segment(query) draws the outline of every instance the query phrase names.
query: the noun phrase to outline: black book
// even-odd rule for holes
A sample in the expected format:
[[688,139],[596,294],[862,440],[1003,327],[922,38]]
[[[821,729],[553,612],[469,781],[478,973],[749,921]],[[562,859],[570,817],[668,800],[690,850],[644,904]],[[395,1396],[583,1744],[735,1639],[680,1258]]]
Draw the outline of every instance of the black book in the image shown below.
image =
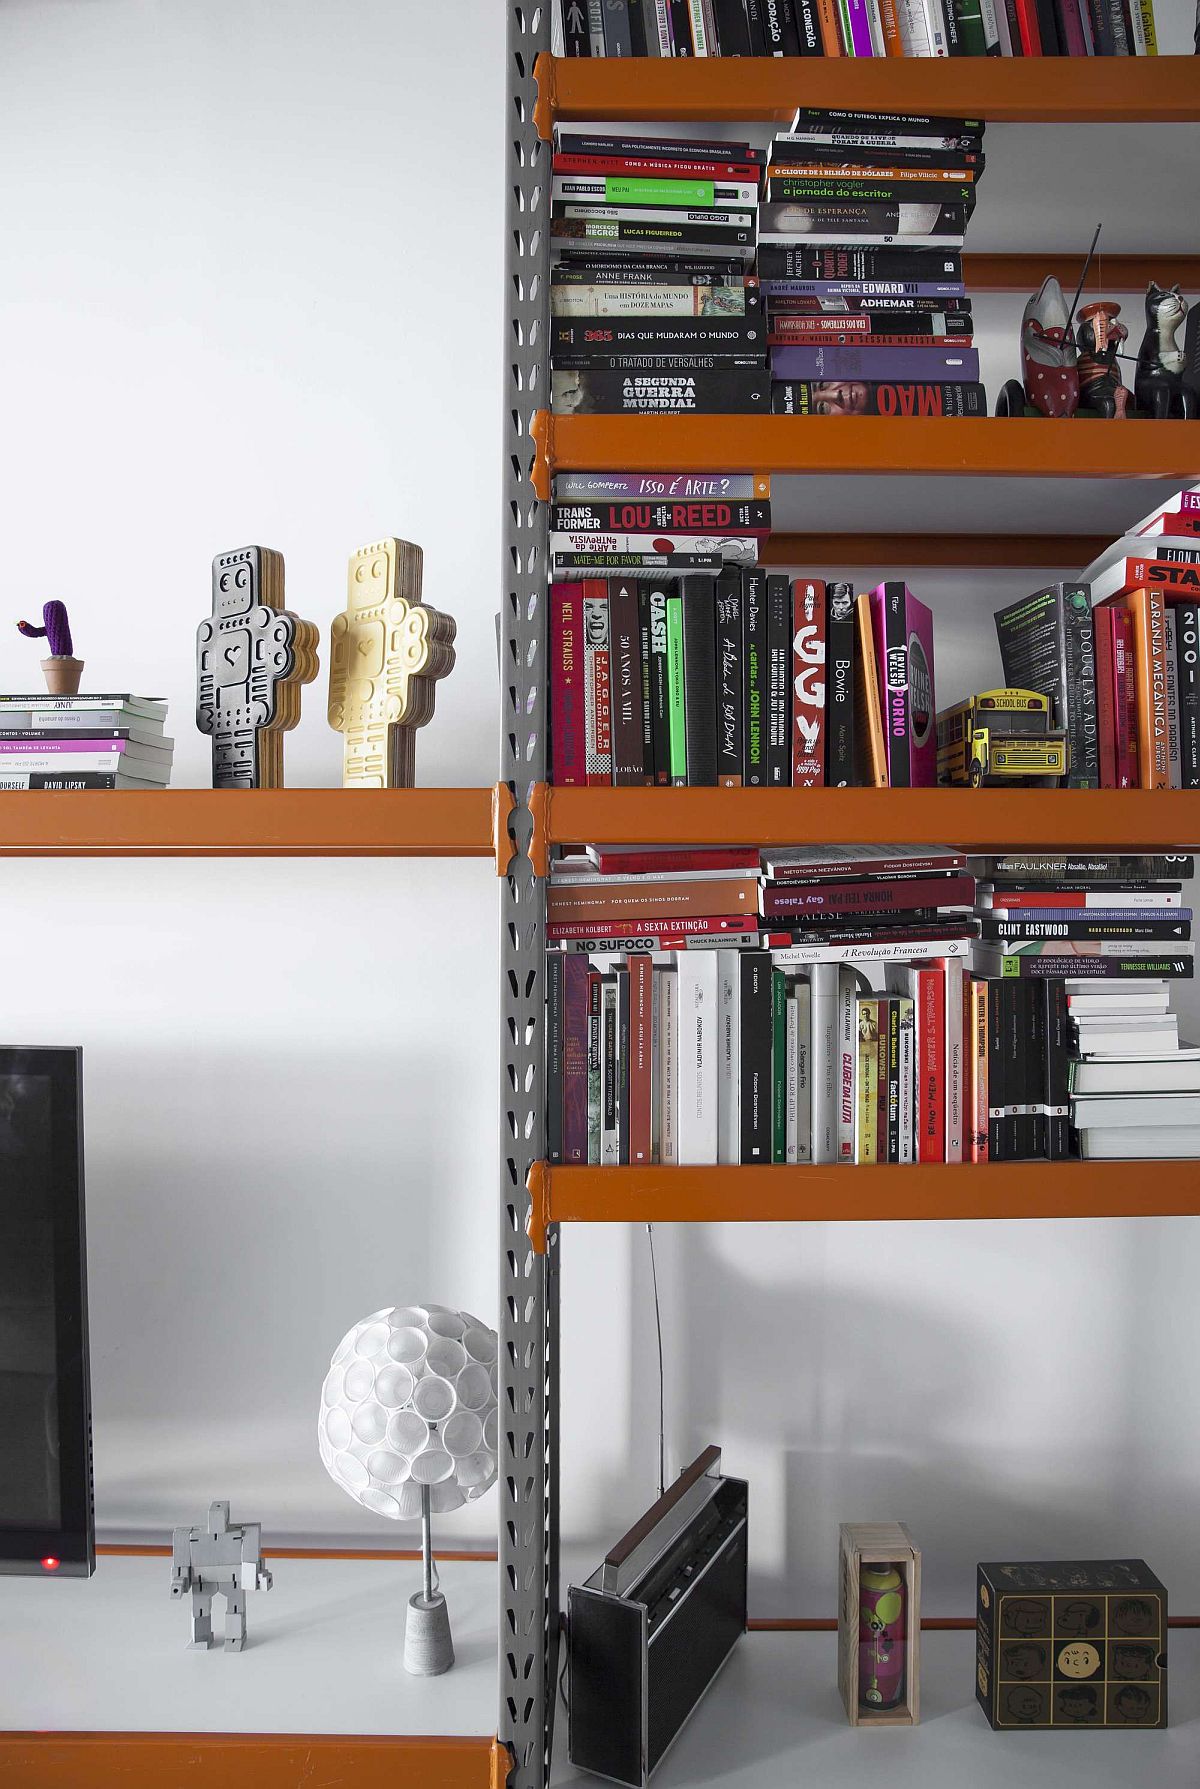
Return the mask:
[[677,353],[736,356],[742,359],[762,358],[766,349],[766,332],[761,312],[741,317],[675,316],[606,318],[552,317],[549,346],[553,365],[604,364],[614,355],[673,355]]
[[[780,244],[764,242],[763,246],[784,246],[809,234],[833,236],[882,235],[901,239],[910,234],[924,238],[945,236],[954,242],[962,239],[969,219],[969,209],[961,202],[942,201],[921,218],[919,228],[912,228],[906,205],[898,201],[867,201],[816,199],[784,204],[766,203],[759,207],[759,229],[765,235],[779,236]],[[699,226],[687,226],[692,235]],[[624,232],[627,227],[620,224],[615,227]]]
[[996,612],[995,623],[1004,674],[1008,686],[1041,692],[1052,700],[1053,724],[1067,732],[1070,760],[1067,787],[1099,788],[1099,755],[1095,665],[1094,625],[1088,584],[1057,584],[1042,589]]
[[759,280],[837,281],[858,280],[962,284],[961,251],[904,247],[900,245],[833,245],[765,243],[759,246],[757,262]]
[[643,744],[641,638],[637,585],[633,580],[611,579],[609,585],[610,664],[612,725],[613,785],[636,785],[646,782],[646,767]]
[[650,620],[650,590],[646,581],[638,584],[638,596],[643,742],[643,765],[645,782],[652,783],[656,781],[652,716]]
[[892,997],[887,1000],[887,1035],[886,1160],[890,1164],[899,1162],[900,1150],[900,998]]
[[740,1095],[741,1163],[770,1164],[772,1157],[772,1068],[771,953],[755,950],[741,953],[738,966],[740,977]]
[[682,621],[684,660],[685,729],[687,744],[687,780],[689,786],[715,786],[717,782],[715,580],[708,575],[687,575],[682,581]]
[[782,47],[781,52],[775,52],[775,34],[771,32],[772,42],[772,54],[781,53],[785,56],[796,56],[803,53],[797,16],[797,10],[794,0],[768,0],[768,24],[770,30],[770,10],[772,6],[776,16],[776,28]]
[[768,779],[767,730],[767,669],[768,657],[766,572],[756,568],[745,568],[742,573],[744,669],[744,780],[747,787],[766,787]]
[[742,57],[751,55],[750,32],[745,10],[741,0],[711,0],[716,21],[719,54],[724,57]]
[[791,582],[786,575],[772,573],[767,576],[767,783],[772,787],[791,786],[791,705],[792,615]]
[[988,1021],[988,1155],[991,1162],[1010,1159],[1006,1148],[1005,1109],[1006,1086],[1004,1041],[1006,1033],[1006,998],[1012,983],[990,979],[988,987],[987,1017]]
[[743,285],[747,276],[743,261],[724,258],[669,257],[651,261],[630,253],[614,254],[576,250],[564,243],[561,257],[551,268],[551,284],[555,286],[590,284],[660,284],[686,286],[703,285]]
[[603,31],[606,55],[610,58],[629,57],[633,54],[630,24],[630,0],[605,0],[603,11]]
[[648,585],[650,633],[649,674],[650,719],[652,742],[651,761],[655,785],[669,786],[671,781],[670,764],[667,600],[674,590],[674,585],[656,580]]
[[963,206],[969,219],[975,204],[975,185],[948,182],[943,179],[926,179],[916,172],[911,178],[843,179],[831,171],[828,176],[769,176],[765,198],[769,204],[810,206],[862,201],[873,204],[930,203]]
[[591,57],[591,42],[584,0],[556,0],[560,13],[563,30],[564,56],[569,57]]
[[[629,31],[631,48],[629,53],[634,57],[645,57],[651,52],[647,37],[645,17],[643,9],[643,0],[628,0]],[[655,49],[657,46],[657,33],[655,33]]]
[[744,779],[744,674],[742,580],[739,569],[731,566],[719,576],[716,588],[717,781],[719,786],[742,786]]
[[564,977],[564,959],[560,953],[547,952],[545,991],[547,1020],[546,1057],[546,1136],[547,1158],[551,1163],[561,1163],[563,1158],[564,1092],[564,1010],[563,999]]
[[[817,341],[839,344],[858,343],[865,347],[874,345],[879,338],[908,335],[969,337],[973,335],[974,323],[970,313],[952,309],[939,310],[931,304],[921,309],[884,308],[865,305],[842,311],[814,311],[791,306],[785,301],[773,305],[770,327],[774,339],[781,344]],[[806,329],[793,333],[784,319],[803,319],[806,324],[820,324],[819,331]]]
[[689,7],[688,0],[669,0],[670,13],[675,57],[689,57],[694,55],[694,46],[691,32]]
[[820,29],[818,8],[815,0],[788,0],[794,7],[798,46],[798,53],[802,56],[822,56],[824,52]]
[[552,503],[550,511],[550,531],[592,534],[626,533],[651,536],[667,534],[744,535],[771,529],[770,500],[707,498],[655,498],[615,500],[600,499]]
[[986,120],[939,115],[897,114],[836,108],[802,106],[797,110],[791,133],[781,133],[774,141],[786,145],[794,135],[815,134],[851,138],[856,134],[913,137],[953,138],[966,141],[982,138],[986,128]]
[[1045,1108],[1048,1073],[1046,1046],[1047,1007],[1043,989],[1036,981],[1018,982],[1020,1019],[1024,1035],[1022,1044],[1023,1098],[1024,1111],[1019,1115],[1018,1134],[1020,1156],[1026,1159],[1041,1159],[1045,1157],[1047,1124]]
[[1176,678],[1181,772],[1181,788],[1200,789],[1200,606],[1194,603],[1175,604]]
[[1070,1116],[1069,1093],[1070,1065],[1074,1054],[1071,1041],[1065,982],[1055,977],[1040,984],[1044,991],[1045,1057],[1045,1156],[1051,1160],[1065,1159],[1070,1153]]
[[629,1129],[630,1115],[629,1082],[631,1059],[630,1006],[630,978],[628,968],[623,966],[616,971],[618,989],[617,1078],[619,1165],[630,1165],[630,1142]]
[[552,373],[553,410],[558,414],[725,414],[770,411],[772,386],[765,368],[650,372],[640,369],[629,371],[604,370],[566,371]]
[[[618,1014],[616,1002],[606,1001],[602,1006],[602,1131],[616,1136],[619,1126],[619,1081]],[[603,975],[603,982],[616,986],[617,976],[614,971]]]
[[1050,911],[1035,918],[1023,918],[985,913],[980,916],[982,939],[1007,943],[1033,942],[1060,939],[1073,942],[1078,941],[1150,942],[1160,944],[1168,950],[1176,942],[1190,941],[1192,933],[1191,922],[1173,916],[1170,909],[1155,910],[1155,918],[1139,918],[1135,909],[1129,909],[1129,919],[1116,921],[1111,919],[1063,920]]
[[756,58],[770,55],[771,51],[768,40],[765,8],[768,0],[743,0],[750,41],[750,54]]
[[1123,884],[1130,880],[1153,883],[1190,879],[1196,873],[1193,854],[1075,854],[1031,853],[1027,855],[1011,853],[1002,855],[974,857],[968,863],[969,872],[981,880],[1008,885],[1104,887]]
[[830,582],[827,586],[826,692],[827,696],[826,785],[833,787],[856,786],[854,743],[855,737],[855,597],[853,585],[843,582]]
[[671,139],[588,135],[569,131],[558,131],[553,144],[558,152],[602,158],[606,157],[678,160],[727,161],[765,165],[767,153],[762,148],[740,141]]
[[865,168],[900,168],[918,171],[922,169],[973,170],[977,180],[987,161],[982,152],[957,149],[913,148],[849,148],[837,142],[827,143],[795,143],[772,158],[777,166],[828,165],[832,170],[850,165]]
[[985,387],[977,382],[854,381],[855,395],[848,400],[840,394],[847,382],[795,381],[774,381],[771,386],[771,408],[776,415],[856,414],[927,417],[988,415]]
[[1060,56],[1067,53],[1062,39],[1054,0],[1034,0],[1042,52],[1042,56]]

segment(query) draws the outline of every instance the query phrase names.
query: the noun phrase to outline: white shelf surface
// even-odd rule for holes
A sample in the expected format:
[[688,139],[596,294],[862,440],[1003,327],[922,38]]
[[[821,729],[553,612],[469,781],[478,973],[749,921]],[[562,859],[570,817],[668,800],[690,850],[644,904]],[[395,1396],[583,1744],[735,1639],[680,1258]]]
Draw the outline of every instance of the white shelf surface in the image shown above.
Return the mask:
[[[654,1776],[654,1789],[779,1789],[804,1784],[816,1789],[861,1789],[878,1782],[890,1789],[1013,1789],[1017,1785],[1051,1789],[1127,1789],[1134,1783],[1158,1789],[1196,1789],[1200,1724],[1200,1630],[1172,1630],[1168,1645],[1171,1727],[1161,1732],[993,1733],[973,1697],[974,1633],[930,1631],[922,1635],[921,1722],[917,1728],[853,1729],[847,1725],[836,1685],[836,1637],[831,1633],[752,1633],[744,1637]],[[596,1784],[596,1779],[571,1769],[566,1762],[566,1718],[560,1702],[553,1789]]]
[[[411,1561],[271,1559],[273,1590],[247,1593],[248,1639],[242,1654],[190,1650],[190,1598],[171,1599],[168,1558],[101,1557],[94,1578],[53,1580],[0,1576],[0,1729],[19,1730],[283,1734],[310,1733],[392,1736],[493,1736],[497,1719],[497,1568],[493,1562],[443,1562],[439,1572],[450,1610],[457,1665],[440,1678],[416,1678],[405,1673],[402,1662],[406,1599],[420,1588],[420,1564]],[[214,1634],[220,1634],[225,1605],[214,1603]]]

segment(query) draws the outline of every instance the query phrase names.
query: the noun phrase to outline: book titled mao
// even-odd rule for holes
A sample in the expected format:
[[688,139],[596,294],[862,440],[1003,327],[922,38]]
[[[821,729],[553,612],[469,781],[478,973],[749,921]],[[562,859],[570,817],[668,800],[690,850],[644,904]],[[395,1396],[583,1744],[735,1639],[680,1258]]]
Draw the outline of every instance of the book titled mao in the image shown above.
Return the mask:
[[883,732],[891,787],[933,787],[937,783],[934,676],[933,617],[928,607],[915,598],[903,582],[885,582],[871,592],[872,619],[883,714]]

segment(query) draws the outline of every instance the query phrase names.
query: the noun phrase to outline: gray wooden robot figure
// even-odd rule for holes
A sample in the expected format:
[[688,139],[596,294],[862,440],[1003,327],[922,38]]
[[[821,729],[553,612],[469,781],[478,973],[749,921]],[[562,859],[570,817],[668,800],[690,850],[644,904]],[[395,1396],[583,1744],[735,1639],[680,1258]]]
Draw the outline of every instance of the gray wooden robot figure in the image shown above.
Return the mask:
[[272,1589],[272,1574],[263,1564],[260,1523],[230,1525],[228,1501],[211,1503],[206,1527],[178,1527],[173,1530],[171,1596],[179,1599],[190,1588],[192,1595],[192,1646],[208,1649],[212,1641],[212,1603],[214,1595],[224,1595],[226,1602],[224,1646],[226,1651],[242,1651],[246,1636],[245,1592],[250,1589]]

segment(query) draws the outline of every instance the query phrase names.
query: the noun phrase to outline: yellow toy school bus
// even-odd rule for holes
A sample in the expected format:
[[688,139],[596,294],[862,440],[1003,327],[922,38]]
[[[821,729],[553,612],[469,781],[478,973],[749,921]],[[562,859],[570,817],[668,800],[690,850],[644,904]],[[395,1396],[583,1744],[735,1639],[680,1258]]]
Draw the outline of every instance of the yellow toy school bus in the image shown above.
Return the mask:
[[982,692],[940,713],[937,722],[939,783],[976,787],[1026,780],[1053,787],[1068,773],[1069,749],[1065,731],[1052,729],[1050,698],[1032,690],[1003,688]]

